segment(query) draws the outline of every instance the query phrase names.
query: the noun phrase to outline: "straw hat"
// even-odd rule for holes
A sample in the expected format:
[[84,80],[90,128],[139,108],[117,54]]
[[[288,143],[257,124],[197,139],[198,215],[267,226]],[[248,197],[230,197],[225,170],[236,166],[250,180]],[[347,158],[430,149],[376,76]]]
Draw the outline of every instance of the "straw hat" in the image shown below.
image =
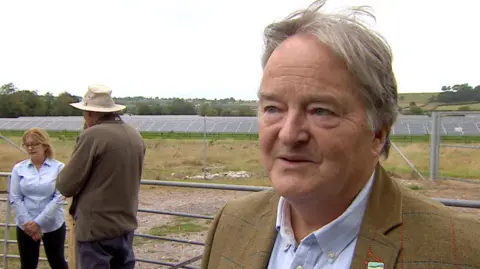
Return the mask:
[[105,86],[101,85],[89,85],[87,92],[81,102],[75,103],[71,103],[70,105],[78,109],[86,111],[101,112],[115,112],[123,110],[126,106],[115,104],[111,95],[113,90]]

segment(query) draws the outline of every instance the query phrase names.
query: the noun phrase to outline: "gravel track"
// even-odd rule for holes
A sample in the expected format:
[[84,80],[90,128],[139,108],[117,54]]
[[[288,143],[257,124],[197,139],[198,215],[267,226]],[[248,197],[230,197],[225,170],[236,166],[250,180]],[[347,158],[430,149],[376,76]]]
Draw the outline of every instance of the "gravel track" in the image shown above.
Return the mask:
[[[164,188],[153,188],[147,189],[145,188],[141,190],[141,196],[139,208],[187,213],[213,216],[217,210],[229,200],[235,198],[248,194],[248,192],[225,191],[198,189]],[[193,245],[183,243],[169,242],[157,240],[149,240],[145,243],[142,239],[142,243],[136,243],[135,248],[137,258],[153,260],[159,260],[178,263],[202,254],[203,250],[203,246]],[[139,225],[136,233],[146,233],[154,226],[158,226],[167,224],[175,217],[156,214],[138,213]],[[183,239],[197,241],[203,243],[208,230],[203,230],[205,231],[185,234],[177,234],[168,236]],[[169,268],[166,266],[156,265],[139,262],[135,268]],[[200,266],[200,260],[191,265]]]

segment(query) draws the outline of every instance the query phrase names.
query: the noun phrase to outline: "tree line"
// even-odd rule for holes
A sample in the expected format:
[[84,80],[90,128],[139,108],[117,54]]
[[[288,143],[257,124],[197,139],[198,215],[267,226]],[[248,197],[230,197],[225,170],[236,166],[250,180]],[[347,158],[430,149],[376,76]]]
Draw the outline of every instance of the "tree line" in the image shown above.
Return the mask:
[[255,109],[252,105],[232,104],[223,104],[213,101],[208,101],[204,103],[196,104],[180,98],[175,98],[170,103],[140,102],[136,103],[135,106],[129,107],[127,105],[126,113],[141,115],[190,115],[213,116],[255,116]]
[[67,92],[60,93],[57,97],[48,92],[44,95],[39,95],[34,91],[24,90],[20,90],[15,87],[13,83],[11,83],[0,86],[0,117],[5,118],[14,118],[22,116],[80,116],[82,113],[68,104],[79,101],[80,97],[72,95]]
[[[212,100],[202,99],[162,98],[129,97],[115,98],[115,102],[128,106],[122,113],[133,115],[190,115],[213,116],[256,116],[256,103],[252,101],[235,100],[234,98],[216,99]],[[18,89],[12,82],[4,85],[0,86],[0,118],[14,118],[24,116],[80,116],[82,112],[68,105],[71,103],[80,101],[82,97],[73,95],[65,91],[56,96],[48,92],[42,96],[35,91]],[[469,103],[476,103],[480,102],[480,85],[473,87],[466,83],[449,86],[443,86],[440,93],[430,98],[428,103],[457,104],[465,104],[465,111]],[[405,113],[414,114],[425,114],[424,110],[413,102]]]
[[[430,103],[437,104],[430,109],[435,110],[438,105],[459,105],[456,111],[468,111],[473,109],[468,104],[475,104],[480,102],[480,85],[473,87],[466,83],[462,84],[458,84],[451,86],[442,86],[441,92],[436,95],[432,95],[429,99],[427,103],[422,106],[418,106],[414,101],[410,101],[408,109],[402,109],[403,114],[417,115],[421,115],[428,114],[428,111],[423,108]],[[399,100],[402,101],[402,95]]]
[[452,86],[442,86],[441,91],[437,96],[434,96],[428,101],[433,102],[439,102],[449,104],[453,104],[464,103],[462,104],[471,103],[475,103],[480,102],[480,85],[473,87],[466,83],[464,84],[459,84]]
[[[126,109],[121,113],[132,115],[190,115],[223,116],[255,116],[255,102],[236,100],[234,98],[218,99],[213,100],[201,99],[163,98],[127,97],[122,98],[114,98],[116,103],[122,104],[126,105]],[[73,95],[65,91],[56,96],[48,92],[42,96],[35,91],[18,89],[12,82],[4,85],[0,86],[0,118],[13,118],[25,116],[80,116],[82,113],[68,104],[80,101],[82,97]]]

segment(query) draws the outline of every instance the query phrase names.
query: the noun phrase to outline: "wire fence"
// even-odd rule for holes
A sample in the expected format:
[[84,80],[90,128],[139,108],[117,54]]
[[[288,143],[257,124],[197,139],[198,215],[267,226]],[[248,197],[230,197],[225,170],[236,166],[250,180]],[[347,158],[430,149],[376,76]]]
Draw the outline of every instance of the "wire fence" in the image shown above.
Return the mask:
[[[472,144],[456,144],[443,140],[446,143],[442,143],[441,136],[442,134],[453,133],[457,133],[461,135],[466,131],[480,131],[480,121],[475,123],[468,127],[463,125],[458,121],[450,121],[444,118],[446,116],[463,115],[467,114],[472,115],[479,115],[479,112],[433,112],[432,115],[430,130],[430,167],[429,172],[431,180],[444,179],[462,181],[472,183],[480,184],[480,166],[477,162],[473,162],[471,166],[476,166],[477,171],[468,174],[470,178],[462,178],[442,173],[440,165],[441,157],[446,155],[450,160],[443,160],[447,163],[452,160],[454,154],[460,154],[464,156],[470,156],[474,160],[478,160],[477,155],[480,156],[480,143]],[[441,148],[445,150],[442,155]],[[472,128],[468,130],[464,128]],[[456,149],[452,150],[448,151],[448,149]],[[463,150],[460,152],[457,150]]]
[[[141,185],[172,187],[206,189],[253,192],[265,190],[270,187],[236,185],[222,184],[201,183],[183,182],[177,182],[150,180],[142,180]],[[1,198],[0,202],[5,202],[4,223],[0,223],[0,227],[4,227],[4,237],[0,242],[3,243],[3,252],[0,256],[3,260],[3,268],[8,268],[8,263],[9,259],[19,259],[19,256],[9,253],[9,245],[18,243],[10,238],[10,228],[17,226],[10,223],[12,218],[11,206],[7,198]],[[199,268],[189,265],[201,259],[202,255],[198,255],[183,261],[175,263],[165,260],[155,260],[139,257],[135,258],[137,262],[165,266],[172,269],[177,268],[197,269]],[[213,216],[171,211],[164,211],[141,208],[137,211],[149,214],[157,214],[208,220],[212,220]],[[480,201],[472,200],[460,200],[452,199],[432,198],[448,206],[456,207],[480,209]],[[135,237],[172,242],[188,244],[192,245],[203,246],[203,242],[164,236],[157,236],[141,233],[135,233]],[[5,177],[9,178],[10,173],[6,173],[0,172],[0,177]],[[73,242],[68,242],[67,248]],[[46,260],[45,257],[41,257],[40,260]],[[69,233],[73,232],[70,228]]]

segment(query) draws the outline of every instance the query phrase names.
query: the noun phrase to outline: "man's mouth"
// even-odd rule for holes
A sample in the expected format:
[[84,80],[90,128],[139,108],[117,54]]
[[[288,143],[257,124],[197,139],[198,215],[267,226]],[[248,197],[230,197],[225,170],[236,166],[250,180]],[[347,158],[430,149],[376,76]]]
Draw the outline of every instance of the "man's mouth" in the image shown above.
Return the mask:
[[279,159],[281,159],[281,160],[293,163],[300,163],[307,162],[311,162],[311,160],[305,157],[301,156],[280,156]]

